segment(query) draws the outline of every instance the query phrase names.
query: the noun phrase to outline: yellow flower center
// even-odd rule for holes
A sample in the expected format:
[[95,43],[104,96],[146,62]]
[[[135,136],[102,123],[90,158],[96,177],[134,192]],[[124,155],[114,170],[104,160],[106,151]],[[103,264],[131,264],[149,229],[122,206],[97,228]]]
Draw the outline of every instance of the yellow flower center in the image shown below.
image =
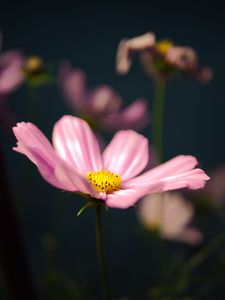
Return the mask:
[[26,72],[31,73],[29,74],[34,74],[39,72],[42,71],[43,67],[44,67],[44,63],[42,59],[40,57],[36,56],[31,56],[26,59],[24,68]]
[[160,231],[161,227],[161,224],[160,223],[156,221],[152,221],[149,225],[150,226],[148,226],[151,231]]
[[168,51],[170,48],[174,46],[173,42],[171,42],[171,41],[167,39],[162,39],[164,40],[159,41],[156,45],[155,47],[158,52],[163,55],[165,55]]
[[122,181],[120,176],[119,175],[106,170],[100,170],[102,171],[93,172],[95,171],[89,172],[86,175],[86,176],[97,192],[108,193],[119,190],[121,182]]

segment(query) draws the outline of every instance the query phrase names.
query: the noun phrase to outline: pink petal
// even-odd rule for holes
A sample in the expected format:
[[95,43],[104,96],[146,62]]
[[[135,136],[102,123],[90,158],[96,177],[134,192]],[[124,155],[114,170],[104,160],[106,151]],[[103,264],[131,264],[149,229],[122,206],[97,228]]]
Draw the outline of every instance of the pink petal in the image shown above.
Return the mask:
[[12,92],[21,84],[24,79],[22,67],[23,65],[23,58],[19,51],[9,51],[4,54],[0,56],[0,93],[2,94],[6,94]]
[[207,67],[203,67],[203,68],[198,69],[196,74],[196,78],[202,83],[204,84],[207,83],[212,80],[213,76],[213,72],[211,68]]
[[11,51],[7,51],[1,54],[0,59],[0,63],[1,67],[7,66],[11,64],[15,65],[20,68],[23,68],[24,62],[24,57],[22,53],[18,50],[9,50]]
[[104,168],[112,172],[116,173],[120,175],[123,181],[132,178],[141,172],[145,167],[148,162],[148,141],[146,138],[132,130],[125,131],[120,131],[116,133],[110,143],[106,148],[103,153]]
[[53,131],[53,144],[56,150],[60,157],[68,162],[72,168],[75,168],[79,170],[84,174],[90,171],[97,171],[102,169],[102,160],[99,146],[97,140],[88,123],[83,120],[82,119],[70,116],[63,116],[55,125]]
[[157,224],[160,228],[161,234],[164,236],[176,237],[188,225],[192,219],[194,214],[194,209],[191,203],[185,199],[184,199],[182,195],[178,193],[172,193],[164,192],[166,193],[152,194],[148,195],[140,201],[139,210],[138,209],[140,219],[147,228],[153,225]]
[[128,40],[126,39],[122,40],[119,44],[117,52],[116,63],[116,69],[118,73],[123,74],[127,73],[128,72],[130,68],[132,63],[131,54],[133,52],[138,52],[143,51],[152,47],[155,43],[155,35],[152,33],[147,33],[145,34]]
[[200,169],[193,169],[197,162],[195,158],[191,156],[177,156],[169,161],[129,181],[130,182],[123,183],[122,187],[130,189],[131,188],[140,190],[144,190],[148,193],[154,193],[183,188],[198,189],[204,187],[206,181],[210,178]]
[[129,189],[125,189],[127,190],[120,190],[115,192],[111,194],[108,194],[106,199],[105,202],[108,207],[114,208],[125,209],[133,205],[139,200],[141,196],[140,192],[139,194],[136,190]]
[[162,230],[162,225],[165,221],[164,215],[165,207],[164,194],[152,194],[148,195],[142,199],[140,201],[138,205],[138,211],[137,209],[139,219],[146,229],[152,229],[152,227],[156,225],[160,227],[160,230]]
[[211,179],[205,190],[205,191],[212,199],[212,203],[220,207],[220,208],[224,206],[225,196],[225,166],[223,165],[218,168],[214,170],[215,171],[211,173]]
[[18,141],[17,143],[17,147],[13,148],[16,151],[21,153],[25,155],[37,166],[40,173],[45,180],[54,186],[64,190],[73,191],[78,191],[83,192],[88,194],[92,194],[92,191],[89,187],[87,180],[80,175],[76,170],[72,170],[67,164],[68,163],[62,161],[54,151],[52,146],[47,139],[37,127],[31,123],[26,123],[22,122],[17,124],[17,127],[13,128],[14,133]]
[[140,220],[147,229],[152,229],[152,226],[159,226],[160,232],[162,236],[167,239],[172,240],[182,241],[193,245],[197,245],[201,242],[203,237],[201,232],[197,229],[193,227],[187,227],[192,219],[194,214],[194,210],[192,204],[188,201],[183,198],[181,194],[177,193],[165,193],[159,194],[147,195],[141,202],[138,208],[138,215]]
[[196,246],[200,244],[203,240],[203,234],[197,228],[191,227],[185,227],[182,232],[177,236],[176,240],[177,240],[188,243],[189,244],[193,246]]
[[188,47],[171,47],[168,51],[166,55],[166,59],[167,63],[168,63],[179,69],[183,71],[195,70],[198,64],[198,56],[197,54],[192,48]]
[[173,174],[179,174],[191,170],[189,169],[193,169],[198,163],[196,158],[192,156],[188,155],[179,155],[160,165],[150,170],[149,172],[153,178],[158,179],[156,178],[160,178],[163,176],[168,176],[172,173]]
[[146,126],[150,119],[150,118],[147,106],[147,101],[143,99],[139,99],[135,101],[130,105],[120,112],[118,113],[107,116],[102,122],[104,125],[106,127],[113,130],[132,129],[140,129]]
[[129,48],[128,40],[124,39],[119,43],[117,51],[116,64],[116,71],[121,74],[126,74],[129,70],[131,66],[132,62],[132,61]]
[[100,86],[92,91],[89,96],[89,103],[88,112],[97,116],[100,115],[100,116],[105,115],[111,114],[116,112],[120,109],[122,102],[122,100],[118,94],[108,86]]
[[69,64],[70,63],[65,63],[60,66],[59,73],[59,83],[61,87],[64,96],[69,102],[73,109],[78,110],[76,111],[82,112],[86,109],[85,106],[87,105],[86,101],[87,97],[86,78],[86,76],[84,72],[80,70],[76,69],[73,70]]

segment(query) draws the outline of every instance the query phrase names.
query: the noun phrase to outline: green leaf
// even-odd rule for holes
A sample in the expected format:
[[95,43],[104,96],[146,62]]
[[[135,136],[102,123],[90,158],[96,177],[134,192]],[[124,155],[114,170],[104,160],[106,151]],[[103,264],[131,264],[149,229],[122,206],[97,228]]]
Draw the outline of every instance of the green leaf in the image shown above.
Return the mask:
[[96,203],[92,201],[87,202],[84,206],[82,206],[78,212],[77,211],[76,215],[79,216],[88,208],[94,206],[96,206]]

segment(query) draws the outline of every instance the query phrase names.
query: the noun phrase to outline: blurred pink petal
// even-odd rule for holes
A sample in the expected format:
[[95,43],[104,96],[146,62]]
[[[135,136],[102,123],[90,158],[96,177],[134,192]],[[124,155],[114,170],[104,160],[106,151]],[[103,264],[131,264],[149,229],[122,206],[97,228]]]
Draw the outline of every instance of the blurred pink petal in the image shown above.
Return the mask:
[[203,239],[204,239],[203,234],[200,232],[201,231],[192,227],[187,227],[183,229],[183,230],[179,236],[177,236],[177,240],[187,243],[193,246],[196,246],[202,243]]
[[[8,109],[6,105],[7,95],[12,92],[13,92],[20,86],[24,79],[23,70],[24,59],[22,54],[16,50],[10,50],[12,51],[7,51],[3,53],[0,53],[0,120],[3,127],[6,131],[11,130],[12,126],[16,123],[16,118],[12,112]],[[2,36],[0,31],[0,51],[2,46]]]
[[197,54],[192,48],[188,47],[171,47],[168,51],[165,58],[166,62],[171,65],[175,67],[180,70],[185,71],[196,70],[198,63],[198,58]]
[[147,101],[142,99],[138,99],[121,111],[117,113],[107,116],[102,122],[105,126],[114,131],[119,130],[132,128],[137,130],[143,128],[149,123],[150,119],[150,115],[148,111],[147,105]]
[[7,94],[14,91],[21,84],[24,79],[23,70],[23,64],[24,60],[23,57],[19,51],[9,51],[0,55],[0,94]]
[[121,106],[122,102],[122,100],[110,87],[106,86],[101,86],[91,91],[89,97],[89,105],[87,109],[89,113],[98,116],[106,115],[110,115],[118,112]]
[[181,46],[177,46],[169,39],[164,39],[157,41],[156,40],[154,33],[149,33],[130,39],[124,39],[119,43],[116,58],[116,69],[119,74],[127,74],[132,64],[133,56],[134,53],[140,54],[139,55],[144,71],[156,81],[163,79],[165,80],[170,78],[175,75],[177,71],[187,74],[203,83],[206,83],[212,79],[214,73],[208,68],[202,68],[199,64],[198,54],[191,47]]
[[146,196],[140,203],[138,207],[138,215],[141,222],[147,229],[158,229],[163,237],[167,239],[184,241],[193,245],[199,244],[202,240],[202,236],[201,232],[194,228],[189,226],[189,224],[193,218],[194,214],[194,209],[190,202],[186,201],[180,194],[176,193],[166,193],[160,194],[150,195]]
[[115,131],[121,129],[140,129],[146,126],[149,121],[149,114],[147,106],[147,101],[143,99],[139,99],[121,111],[122,100],[120,96],[110,87],[106,85],[103,85],[89,91],[86,86],[86,77],[83,72],[75,69],[71,69],[70,64],[65,64],[60,67],[59,82],[65,97],[70,103],[70,105],[89,121],[93,125],[103,130]]
[[65,63],[60,66],[59,73],[59,82],[64,96],[69,102],[72,108],[80,112],[82,112],[85,108],[87,104],[86,102],[87,98],[86,77],[85,73],[82,71],[78,69],[72,69],[69,63]]
[[54,147],[50,144],[46,138],[34,124],[21,122],[13,129],[18,142],[14,150],[22,153],[28,157],[31,161],[37,165],[39,171],[45,180],[56,187],[70,191],[77,191],[87,194],[94,198],[103,200],[107,206],[121,208],[126,208],[136,203],[140,198],[149,193],[187,187],[194,189],[203,187],[205,183],[209,178],[201,169],[194,169],[197,162],[195,158],[190,156],[179,156],[162,165],[135,178],[145,167],[148,161],[148,154],[149,152],[147,139],[141,135],[131,130],[118,132],[104,151],[101,156],[99,146],[89,126],[84,120],[70,116],[64,116],[55,124],[53,135],[53,141]]
[[120,42],[117,50],[116,65],[116,69],[118,73],[123,74],[127,73],[129,70],[131,66],[132,62],[132,53],[135,52],[143,51],[150,48],[154,46],[155,42],[155,35],[152,33],[146,33],[146,34],[130,39],[125,39]]
[[213,203],[217,205],[219,207],[223,207],[225,204],[225,166],[221,166],[215,170],[211,173],[211,179],[209,183],[204,190],[206,191],[208,197],[208,194],[211,198],[212,196]]
[[213,72],[211,68],[207,67],[202,67],[204,68],[200,68],[197,72],[196,77],[201,83],[207,83],[212,80],[213,76]]

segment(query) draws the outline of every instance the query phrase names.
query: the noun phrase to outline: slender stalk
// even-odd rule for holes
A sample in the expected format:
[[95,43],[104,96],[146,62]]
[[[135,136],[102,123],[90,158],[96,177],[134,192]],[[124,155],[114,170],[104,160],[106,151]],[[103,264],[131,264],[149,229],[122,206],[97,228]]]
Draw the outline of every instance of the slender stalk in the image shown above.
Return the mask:
[[3,275],[8,291],[9,299],[12,300],[16,299],[35,300],[36,296],[30,272],[20,229],[18,217],[14,206],[9,183],[2,151],[0,150],[0,267],[2,270]]
[[156,148],[158,154],[159,162],[159,163],[163,161],[163,124],[165,95],[166,89],[166,81],[163,79],[156,81],[155,88],[155,93],[153,107],[153,112],[152,133],[152,140],[153,144]]
[[225,231],[223,231],[220,233],[204,247],[189,259],[186,264],[184,264],[183,268],[179,275],[179,277],[186,276],[193,270],[204,262],[213,251],[223,243],[224,243],[225,239]]
[[104,251],[102,235],[101,215],[100,214],[101,210],[101,206],[97,204],[96,209],[96,242],[97,252],[99,263],[100,273],[101,271],[102,284],[105,291],[105,299],[107,300],[111,300],[111,296],[108,281],[106,267],[105,262]]

